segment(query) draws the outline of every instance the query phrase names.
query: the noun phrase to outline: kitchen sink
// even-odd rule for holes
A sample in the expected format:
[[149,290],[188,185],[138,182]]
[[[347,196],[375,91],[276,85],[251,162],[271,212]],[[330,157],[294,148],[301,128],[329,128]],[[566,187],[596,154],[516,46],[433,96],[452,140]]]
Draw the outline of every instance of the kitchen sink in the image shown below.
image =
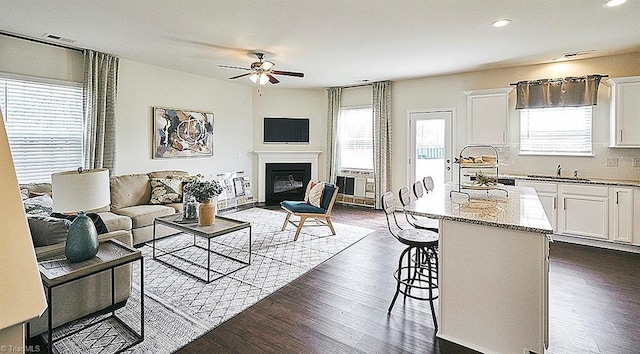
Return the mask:
[[527,177],[532,178],[548,179],[555,180],[579,181],[589,181],[591,180],[587,178],[571,177],[561,177],[549,175],[527,175]]

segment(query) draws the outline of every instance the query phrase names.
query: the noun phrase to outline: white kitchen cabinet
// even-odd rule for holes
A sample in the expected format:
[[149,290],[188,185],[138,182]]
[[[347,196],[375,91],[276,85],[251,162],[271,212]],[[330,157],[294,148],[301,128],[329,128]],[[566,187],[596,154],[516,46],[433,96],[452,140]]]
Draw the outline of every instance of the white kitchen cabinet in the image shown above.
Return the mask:
[[508,88],[504,89],[477,90],[464,92],[467,96],[467,144],[486,144],[498,146],[508,145],[509,121],[509,108],[508,97],[513,88]]
[[557,183],[549,182],[525,181],[518,180],[517,186],[532,187],[535,189],[539,199],[548,218],[554,232],[557,233],[557,204]]
[[611,187],[609,199],[610,201],[610,213],[611,217],[610,222],[610,240],[628,243],[633,241],[633,214],[634,192],[632,188],[615,187]]
[[611,78],[605,82],[611,87],[610,140],[610,147],[620,147],[629,148],[631,147],[640,148],[640,76],[633,77]]
[[559,186],[560,199],[558,232],[562,234],[591,237],[601,239],[608,239],[609,231],[609,224],[608,187],[587,185],[569,184],[561,184]]

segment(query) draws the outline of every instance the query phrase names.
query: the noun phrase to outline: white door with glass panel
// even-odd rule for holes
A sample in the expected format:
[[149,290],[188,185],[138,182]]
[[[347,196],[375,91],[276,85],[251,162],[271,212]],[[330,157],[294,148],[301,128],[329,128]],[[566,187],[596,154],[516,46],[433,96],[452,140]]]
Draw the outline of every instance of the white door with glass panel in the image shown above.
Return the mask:
[[410,137],[408,157],[409,156],[408,186],[410,186],[416,181],[420,181],[426,176],[432,176],[436,188],[452,180],[452,128],[453,112],[444,110],[442,111],[417,111],[409,112]]

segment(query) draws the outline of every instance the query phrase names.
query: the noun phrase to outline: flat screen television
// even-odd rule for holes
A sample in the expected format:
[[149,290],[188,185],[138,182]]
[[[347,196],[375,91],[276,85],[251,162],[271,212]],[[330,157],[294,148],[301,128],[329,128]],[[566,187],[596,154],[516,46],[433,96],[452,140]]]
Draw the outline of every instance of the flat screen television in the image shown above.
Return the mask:
[[265,117],[264,120],[263,131],[264,143],[295,144],[309,144],[309,118],[287,118]]

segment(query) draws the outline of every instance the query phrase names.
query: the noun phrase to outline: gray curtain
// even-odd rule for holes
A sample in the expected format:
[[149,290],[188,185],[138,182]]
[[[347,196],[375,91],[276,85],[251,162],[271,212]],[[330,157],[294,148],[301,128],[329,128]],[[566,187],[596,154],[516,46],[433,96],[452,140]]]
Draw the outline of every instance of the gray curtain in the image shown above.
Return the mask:
[[374,132],[374,179],[375,209],[381,209],[381,196],[390,189],[391,155],[391,113],[391,86],[388,80],[383,82],[377,82],[373,84],[373,96]]
[[327,88],[328,101],[327,128],[327,147],[326,176],[329,183],[336,183],[337,171],[337,164],[339,160],[338,131],[338,118],[340,113],[341,89],[340,87]]
[[112,172],[115,166],[115,112],[117,92],[117,82],[119,58],[111,55],[84,49],[84,87],[83,100],[85,129],[84,146],[84,168],[107,168]]
[[516,90],[517,98],[516,109],[544,108],[561,107],[572,107],[593,105],[597,105],[597,98],[598,88],[602,75],[591,75],[583,77],[568,77],[560,79],[547,79],[531,81],[521,81],[516,83]]

